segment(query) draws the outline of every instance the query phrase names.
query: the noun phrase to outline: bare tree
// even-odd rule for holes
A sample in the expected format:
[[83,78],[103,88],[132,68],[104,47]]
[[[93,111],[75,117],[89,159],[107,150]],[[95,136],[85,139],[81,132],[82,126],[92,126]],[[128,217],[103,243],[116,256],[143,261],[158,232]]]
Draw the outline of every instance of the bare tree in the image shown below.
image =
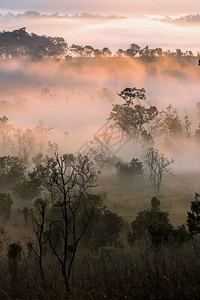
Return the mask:
[[87,191],[96,185],[97,176],[98,172],[94,169],[93,162],[91,162],[87,156],[77,155],[79,156],[65,155],[61,157],[57,153],[53,159],[48,157],[40,164],[36,165],[34,172],[37,177],[49,193],[52,203],[52,217],[49,222],[50,229],[49,230],[48,241],[51,249],[61,267],[62,274],[67,291],[70,288],[69,281],[78,245],[84,234],[94,214],[96,207],[100,204],[100,200],[99,196],[87,193]]
[[160,188],[161,184],[164,174],[169,173],[167,174],[172,174],[171,164],[174,163],[173,159],[169,160],[165,157],[163,153],[160,154],[158,150],[154,148],[149,148],[146,153],[144,162],[145,164],[145,169],[147,173],[156,195],[158,195],[160,191]]
[[29,241],[27,244],[28,248],[33,251],[37,259],[39,266],[41,278],[44,288],[45,286],[45,280],[43,266],[43,255],[45,243],[46,245],[48,241],[48,236],[46,228],[46,224],[47,204],[47,199],[37,198],[34,204],[35,210],[31,210],[31,214],[32,218],[33,228],[36,238],[36,243]]

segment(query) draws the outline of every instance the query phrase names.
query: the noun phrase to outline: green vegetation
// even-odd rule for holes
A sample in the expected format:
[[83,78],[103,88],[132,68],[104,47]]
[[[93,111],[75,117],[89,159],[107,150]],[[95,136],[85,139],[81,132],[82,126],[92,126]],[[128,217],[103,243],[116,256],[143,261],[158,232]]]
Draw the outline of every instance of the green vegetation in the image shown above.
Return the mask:
[[[16,58],[28,58],[30,57],[34,60],[40,60],[44,58],[64,58],[69,62],[73,57],[92,58],[108,58],[112,56],[117,57],[128,57],[132,58],[139,57],[144,59],[148,59],[164,57],[194,57],[194,54],[190,51],[183,52],[181,49],[176,49],[174,52],[169,50],[165,51],[161,48],[150,49],[148,45],[143,48],[136,44],[132,43],[126,50],[122,49],[118,49],[116,53],[112,53],[108,47],[106,47],[99,49],[94,48],[90,45],[85,45],[85,46],[73,44],[69,47],[67,43],[62,37],[52,37],[43,35],[41,36],[34,33],[28,33],[25,27],[23,27],[12,31],[5,31],[0,32],[0,57],[5,59]],[[199,56],[199,52],[197,52],[197,56]]]
[[[148,105],[145,89],[133,88],[123,89],[119,95],[122,99],[122,104],[114,104],[108,118],[112,122],[111,129],[117,128],[140,149],[141,158],[133,157],[128,163],[115,156],[109,150],[108,124],[106,130],[106,144],[94,142],[90,153],[64,154],[58,151],[58,145],[50,139],[52,128],[46,128],[42,122],[31,129],[24,130],[14,127],[6,116],[0,117],[0,142],[2,146],[2,153],[10,153],[0,157],[0,279],[0,299],[120,299],[199,299],[199,294],[200,196],[197,192],[193,202],[192,197],[200,178],[198,174],[178,174],[173,164],[174,160],[157,148],[158,141],[163,140],[172,148],[177,139],[189,142],[195,146],[199,144],[197,130],[193,130],[188,116],[180,117],[177,110],[170,105],[165,109],[159,111],[157,107]],[[45,102],[52,101],[53,96],[49,89],[44,89],[41,94],[41,101]],[[105,162],[102,166],[110,167],[100,170],[97,161],[99,157]],[[191,204],[191,211],[187,212]]]

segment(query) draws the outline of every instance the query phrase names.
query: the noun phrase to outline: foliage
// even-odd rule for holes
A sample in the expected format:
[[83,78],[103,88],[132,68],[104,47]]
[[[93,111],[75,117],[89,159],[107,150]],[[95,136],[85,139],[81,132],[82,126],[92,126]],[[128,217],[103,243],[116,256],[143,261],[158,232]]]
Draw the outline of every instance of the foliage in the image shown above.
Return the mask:
[[12,243],[8,245],[8,255],[10,266],[11,272],[13,279],[14,282],[16,282],[18,281],[17,274],[17,263],[18,261],[21,257],[22,247],[20,243],[21,242],[16,242],[18,243]]
[[[5,31],[0,32],[0,56],[3,58],[23,58],[30,57],[35,60],[39,60],[43,58],[50,57],[57,58],[64,57],[68,58],[73,57],[92,57],[96,58],[103,57],[111,57],[112,53],[108,47],[104,47],[101,49],[96,49],[89,45],[82,46],[84,45],[72,44],[69,48],[66,41],[61,37],[52,37],[44,35],[41,36],[34,33],[29,34],[25,29],[27,28],[23,27],[12,31]],[[114,55],[114,56],[119,57],[128,57],[135,58],[136,56],[145,59],[155,59],[161,57],[190,57],[194,56],[192,51],[188,51],[184,52],[180,49],[176,49],[175,51],[169,51],[171,50],[163,51],[160,47],[155,48],[151,48],[147,45],[143,48],[136,44],[132,43],[127,50],[122,49],[118,49]],[[38,16],[40,15],[36,12],[27,12],[24,15],[33,17],[33,13]],[[199,55],[199,52],[196,53]]]
[[28,57],[30,56],[34,58],[39,59],[45,56],[49,56],[49,57],[62,55],[66,53],[67,48],[67,44],[62,37],[48,37],[44,35],[42,36],[32,33],[30,34],[27,32],[25,27],[15,30],[11,31],[13,32],[5,31],[0,32],[0,44],[1,56],[5,56],[6,58],[13,57]]
[[109,119],[112,119],[115,123],[117,125],[124,131],[129,135],[137,137],[140,134],[145,130],[146,130],[144,126],[154,120],[158,113],[157,109],[154,105],[149,108],[145,108],[145,107],[140,105],[136,105],[133,107],[124,105],[114,104],[113,107],[112,111],[111,111]]
[[146,95],[145,94],[146,92],[144,88],[138,89],[134,87],[135,88],[126,88],[123,90],[118,94],[125,102],[124,107],[128,107],[133,104],[133,100],[137,99],[144,100],[146,99]]
[[4,157],[0,157],[0,186],[1,190],[5,190],[9,188],[12,189],[21,181],[24,175],[25,169],[24,165],[23,165],[21,160],[16,156],[2,156]]
[[24,165],[26,165],[30,164],[31,159],[36,153],[44,151],[47,143],[48,142],[48,138],[51,133],[52,128],[46,128],[41,120],[38,125],[32,129],[26,128],[28,129],[23,130],[19,128],[14,128],[13,131],[12,138],[11,136],[9,148],[21,159]]
[[[170,137],[173,137],[182,134],[183,130],[183,126],[181,121],[179,117],[176,109],[171,105],[169,105],[166,109],[161,111],[158,116],[156,120],[156,128],[159,134],[164,134]],[[189,123],[188,122],[189,121],[188,119],[186,126],[188,127]],[[186,129],[189,130],[189,129],[190,128]]]
[[17,197],[23,200],[31,200],[39,196],[41,192],[41,184],[40,180],[36,177],[34,172],[29,172],[27,176],[24,176],[20,182],[16,184],[15,188],[14,190]]
[[194,235],[198,235],[200,232],[200,194],[196,193],[195,194],[195,201],[192,201],[191,204],[191,211],[187,213],[187,224],[189,232],[190,232]]
[[120,161],[116,164],[117,172],[120,177],[131,178],[138,175],[143,175],[144,171],[142,162],[139,161],[139,159],[133,158],[130,163],[125,163],[121,161]]
[[184,225],[179,227],[175,228],[170,223],[168,217],[169,213],[160,211],[160,201],[154,196],[151,201],[151,210],[146,210],[140,211],[137,215],[136,219],[131,223],[132,229],[132,233],[129,233],[128,240],[130,244],[134,244],[136,240],[146,239],[147,243],[150,238],[151,245],[157,248],[166,245],[176,244],[180,245],[187,241],[191,238],[190,234],[186,230]]
[[15,243],[9,244],[8,249],[8,254],[9,258],[13,259],[14,260],[20,257],[22,249],[22,248],[19,242],[17,243]]
[[2,145],[3,149],[4,148],[10,144],[11,137],[13,130],[14,129],[12,124],[9,124],[9,120],[7,116],[4,116],[0,118],[0,134]]
[[99,207],[97,210],[96,208],[93,218],[90,223],[88,227],[88,229],[83,240],[83,241],[87,248],[88,246],[93,248],[98,249],[101,247],[116,246],[119,244],[119,237],[123,224],[123,219],[116,213],[112,212],[104,207]]
[[113,105],[113,108],[110,114],[109,119],[114,121],[114,123],[122,129],[126,133],[130,136],[137,138],[141,135],[143,135],[143,140],[146,136],[146,142],[148,140],[147,137],[151,137],[151,133],[147,131],[149,129],[144,127],[154,120],[158,113],[158,109],[154,106],[150,106],[150,108],[146,108],[138,104],[132,103],[136,100],[140,100],[142,101],[146,99],[145,88],[139,89],[135,88],[126,88],[118,95],[126,102],[122,104],[117,104]]

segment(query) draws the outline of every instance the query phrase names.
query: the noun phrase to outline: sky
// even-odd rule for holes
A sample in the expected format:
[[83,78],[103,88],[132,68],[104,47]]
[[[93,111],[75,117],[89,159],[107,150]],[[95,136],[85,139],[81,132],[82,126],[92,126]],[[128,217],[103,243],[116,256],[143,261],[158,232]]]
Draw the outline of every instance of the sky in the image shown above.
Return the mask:
[[11,31],[25,26],[29,33],[33,32],[41,35],[45,34],[49,36],[60,36],[64,37],[68,44],[90,45],[97,48],[109,47],[114,53],[118,48],[127,49],[131,43],[135,43],[143,47],[147,45],[152,48],[160,47],[166,50],[173,50],[180,48],[185,51],[187,50],[191,50],[195,53],[200,50],[199,45],[199,26],[179,26],[154,20],[151,18],[139,17],[118,18],[110,19],[76,18],[38,18],[16,17],[0,17],[0,31],[6,30]]
[[28,10],[51,11],[57,11],[61,13],[65,13],[72,11],[76,11],[99,12],[108,13],[147,14],[159,14],[164,15],[168,14],[173,15],[177,15],[185,13],[198,13],[200,9],[200,0],[185,0],[179,1],[169,0],[165,1],[157,0],[133,0],[78,0],[27,0],[0,0],[0,9],[17,10]]
[[87,0],[0,0],[0,12],[4,15],[10,11],[16,15],[18,12],[23,13],[26,11],[36,11],[43,13],[51,14],[57,12],[60,14],[89,13],[93,13],[101,15],[116,15],[128,17],[124,19],[92,20],[84,19],[61,19],[57,18],[53,19],[19,18],[0,18],[0,31],[5,30],[13,30],[22,27],[26,27],[28,32],[32,32],[43,35],[44,34],[51,36],[63,36],[70,46],[72,44],[91,45],[97,48],[109,47],[113,52],[120,48],[127,49],[131,43],[135,43],[144,48],[147,44],[151,47],[161,47],[165,50],[170,49],[182,48],[184,51],[191,50],[196,53],[199,49],[199,28],[192,26],[183,27],[156,21],[152,17],[159,16],[159,17],[168,15],[173,17],[177,17],[191,13],[196,14],[200,12],[200,0],[184,0],[180,1],[168,0],[164,1],[158,0]]

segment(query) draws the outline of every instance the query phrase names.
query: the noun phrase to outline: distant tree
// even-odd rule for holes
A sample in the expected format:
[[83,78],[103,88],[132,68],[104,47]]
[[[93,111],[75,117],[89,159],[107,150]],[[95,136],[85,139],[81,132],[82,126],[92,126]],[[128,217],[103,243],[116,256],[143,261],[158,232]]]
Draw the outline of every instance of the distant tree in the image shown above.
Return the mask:
[[146,138],[145,142],[150,142],[151,138],[151,132],[149,131],[149,127],[151,130],[151,126],[148,126],[155,118],[159,112],[155,106],[150,106],[150,108],[146,108],[138,104],[134,105],[134,101],[141,100],[141,101],[146,100],[145,89],[139,89],[135,88],[125,88],[122,92],[118,94],[126,103],[121,104],[117,104],[113,105],[113,108],[110,114],[109,119],[113,120],[117,126],[118,126],[125,132],[130,136],[137,140],[141,136],[143,140]]
[[102,51],[98,49],[94,49],[94,57],[98,58],[102,56]]
[[142,49],[140,49],[139,53],[141,57],[152,57],[153,56],[153,52],[152,49],[150,49],[148,45],[146,46]]
[[191,202],[191,211],[187,213],[187,224],[189,232],[193,234],[194,235],[199,236],[200,232],[200,194],[196,193],[195,194],[195,200]]
[[179,57],[183,56],[183,51],[182,53],[181,49],[176,49],[176,56]]
[[0,135],[2,142],[2,147],[4,148],[8,145],[9,145],[11,137],[12,132],[14,128],[13,125],[9,124],[9,120],[8,117],[4,116],[0,118]]
[[101,205],[100,207],[95,210],[93,219],[91,221],[88,227],[88,229],[83,239],[83,242],[87,248],[89,246],[97,250],[101,247],[111,246],[115,246],[114,247],[119,245],[119,238],[120,234],[123,224],[123,219],[116,213],[112,212]]
[[92,57],[94,53],[94,48],[91,46],[84,46],[82,56],[87,57]]
[[134,44],[129,45],[131,46],[126,50],[126,55],[132,57],[136,56],[137,52],[138,54],[139,52],[141,48],[141,47],[136,44],[132,43]]
[[156,123],[158,133],[161,134],[165,134],[170,137],[171,137],[182,134],[183,130],[183,126],[179,117],[176,109],[171,105],[169,105],[166,109],[161,111],[158,116],[156,120],[157,124]]
[[57,56],[64,55],[67,51],[67,44],[62,37],[54,37],[40,36],[36,34],[32,33],[30,34],[27,32],[25,27],[19,29],[11,32],[7,31],[0,32],[0,45],[1,55],[5,55],[6,58],[15,57],[26,57],[41,58],[44,56]]
[[125,163],[120,161],[116,164],[117,172],[120,177],[131,178],[135,177],[133,176],[143,175],[144,173],[143,166],[142,162],[141,162],[137,159],[133,158],[130,163]]
[[170,165],[174,162],[173,160],[169,160],[165,157],[163,153],[160,154],[158,149],[153,148],[149,148],[146,153],[144,162],[145,168],[146,171],[154,190],[155,194],[157,195],[159,194],[162,181],[163,177],[166,173],[171,174],[172,170]]
[[17,275],[18,267],[18,262],[21,257],[22,247],[20,243],[21,242],[16,242],[18,243],[12,243],[8,245],[8,257],[10,265],[11,272],[13,279],[13,280],[15,284],[18,280],[18,273]]
[[184,118],[184,122],[183,127],[184,125],[184,131],[187,138],[190,138],[191,134],[191,122],[188,116],[186,115]]
[[131,223],[132,231],[128,236],[128,242],[132,245],[138,240],[146,240],[147,244],[148,242],[157,249],[161,247],[173,244],[181,245],[186,241],[190,240],[191,236],[186,230],[185,226],[183,225],[179,227],[175,228],[170,223],[168,218],[169,214],[160,210],[160,201],[154,196],[151,201],[151,210],[146,210],[140,211],[137,215],[135,220]]
[[[156,247],[159,247],[169,242],[170,238],[170,234],[173,228],[169,221],[168,217],[168,213],[160,211],[160,205],[159,201],[157,201],[157,205],[153,207],[152,205],[151,210],[144,210],[138,213],[135,220],[131,223],[132,231],[132,232],[129,236],[129,243],[133,243],[138,240],[145,239],[147,240],[150,239],[150,243]],[[155,197],[152,199],[156,199]],[[155,200],[152,201],[155,202]]]
[[41,120],[39,123],[35,128],[31,129],[28,128],[24,130],[19,128],[14,128],[13,132],[12,137],[10,140],[9,147],[12,152],[13,153],[19,157],[25,166],[26,166],[30,163],[31,159],[36,153],[45,151],[47,149],[45,149],[48,143],[48,138],[51,132],[52,128],[46,128]]
[[144,88],[138,89],[134,87],[135,88],[126,88],[123,90],[118,94],[125,102],[123,105],[128,108],[133,104],[133,101],[138,99],[142,100],[146,100],[146,92]]
[[160,57],[164,56],[163,55],[163,51],[162,48],[156,48],[155,51],[155,56]]
[[112,53],[109,48],[105,47],[102,49],[102,56],[105,57],[111,57],[112,55]]
[[49,40],[51,44],[48,49],[48,55],[51,56],[61,56],[65,54],[66,54],[67,50],[68,50],[68,46],[64,39],[61,37],[48,37]]
[[176,56],[176,53],[169,50],[163,52],[163,56],[169,57],[173,57]]
[[21,200],[32,200],[35,198],[40,196],[41,190],[41,183],[37,178],[34,173],[35,172],[29,172],[28,175],[23,177],[21,181],[17,183],[14,189],[15,195]]
[[[109,120],[110,119],[112,119],[115,123],[118,126],[129,135],[137,139],[146,129],[146,133],[150,133],[151,132],[147,132],[148,126],[144,127],[154,120],[158,113],[158,109],[154,106],[149,107],[151,108],[146,108],[143,106],[139,105],[131,106],[133,97],[130,97],[125,99],[126,103],[121,105],[117,104],[113,105],[113,108],[110,114]],[[125,94],[124,97],[128,97]]]
[[37,141],[32,130],[31,129],[27,129],[23,130],[15,127],[13,136],[9,146],[12,152],[16,154],[20,159],[25,166],[27,166],[29,162],[30,157],[34,155],[34,154],[37,150]]
[[73,44],[72,45],[70,48],[70,52],[76,56],[79,57],[83,56],[84,51],[84,47],[79,45]]
[[186,51],[186,56],[191,57],[195,56],[194,55],[192,51],[190,50],[188,51]]
[[25,168],[20,159],[16,156],[2,156],[4,157],[0,157],[0,186],[1,190],[5,190],[4,191],[11,188],[12,189],[21,181],[24,176]]
[[40,44],[40,46],[39,44],[35,50],[35,52],[33,56],[34,59],[39,59],[37,60],[41,59],[47,55],[48,53],[47,48],[46,50],[45,46]]
[[117,57],[126,57],[127,56],[127,52],[126,51],[122,49],[118,49],[114,56]]

